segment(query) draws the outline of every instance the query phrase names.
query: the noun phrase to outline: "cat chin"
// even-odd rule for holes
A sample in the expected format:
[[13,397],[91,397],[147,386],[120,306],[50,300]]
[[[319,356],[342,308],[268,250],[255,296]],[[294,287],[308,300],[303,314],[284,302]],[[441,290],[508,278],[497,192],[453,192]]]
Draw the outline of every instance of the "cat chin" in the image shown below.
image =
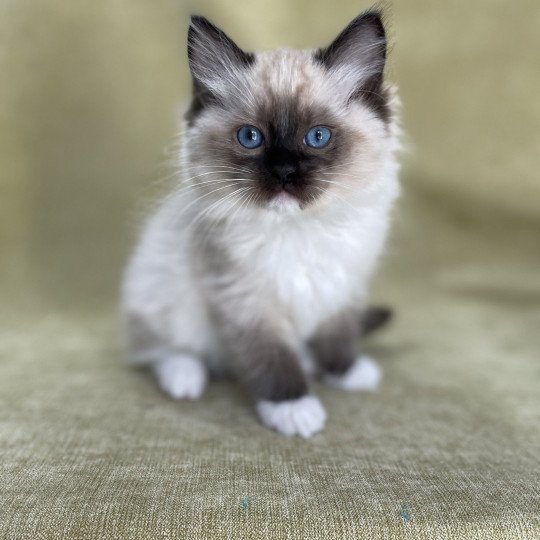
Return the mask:
[[289,214],[296,213],[301,211],[300,204],[297,198],[289,194],[284,191],[282,191],[270,200],[267,206],[267,208],[275,212],[283,214]]

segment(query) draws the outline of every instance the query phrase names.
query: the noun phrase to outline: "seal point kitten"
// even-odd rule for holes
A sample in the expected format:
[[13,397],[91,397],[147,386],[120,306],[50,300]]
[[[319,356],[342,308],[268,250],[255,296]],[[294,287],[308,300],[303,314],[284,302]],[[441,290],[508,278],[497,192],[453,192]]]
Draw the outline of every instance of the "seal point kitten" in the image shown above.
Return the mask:
[[386,238],[391,208],[399,192],[395,154],[398,148],[397,99],[394,88],[385,82],[386,39],[381,13],[371,10],[355,18],[329,46],[316,50],[279,50],[253,53],[243,51],[221,30],[202,17],[192,17],[188,35],[188,58],[193,81],[193,99],[185,118],[178,185],[148,221],[125,274],[122,306],[125,331],[131,362],[150,365],[162,389],[175,399],[199,399],[207,383],[208,373],[233,372],[252,393],[262,423],[283,434],[309,437],[323,429],[326,417],[324,406],[309,390],[308,377],[315,375],[335,386],[348,390],[374,389],[381,375],[377,363],[355,351],[360,334],[381,324],[389,315],[384,311],[364,311],[366,288]]

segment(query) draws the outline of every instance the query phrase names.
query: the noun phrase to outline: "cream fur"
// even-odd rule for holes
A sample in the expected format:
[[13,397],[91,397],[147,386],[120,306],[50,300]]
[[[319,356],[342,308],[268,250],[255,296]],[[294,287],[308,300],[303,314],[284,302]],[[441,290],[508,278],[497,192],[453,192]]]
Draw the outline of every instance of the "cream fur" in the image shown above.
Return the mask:
[[[208,83],[229,98],[229,106],[201,116],[184,138],[180,160],[180,187],[164,200],[158,211],[149,220],[125,274],[123,290],[123,311],[126,322],[135,316],[145,322],[162,345],[148,344],[153,354],[135,351],[130,360],[135,363],[156,363],[177,352],[195,355],[216,371],[227,369],[220,329],[215,327],[209,312],[211,304],[227,305],[227,312],[233,314],[239,327],[250,325],[260,320],[280,333],[284,340],[306,360],[304,343],[321,323],[347,307],[363,305],[370,278],[382,249],[388,228],[390,211],[399,191],[395,154],[398,147],[398,128],[394,118],[388,126],[360,103],[346,104],[350,88],[344,81],[343,68],[331,76],[311,60],[311,52],[282,50],[258,54],[255,69],[248,75],[229,73],[242,92],[224,92],[224,81],[215,80]],[[358,151],[328,177],[328,190],[312,205],[302,210],[295,201],[275,201],[264,208],[249,204],[249,197],[228,191],[226,186],[212,182],[223,163],[216,163],[212,155],[201,155],[200,148],[209,129],[218,132],[243,110],[243,123],[249,123],[255,107],[269,93],[276,95],[297,94],[307,104],[317,102],[331,106],[340,121],[358,136]],[[210,236],[216,244],[224,246],[235,270],[207,271],[210,263],[198,249],[201,241],[201,223],[206,237]],[[307,436],[323,427],[324,414],[317,414],[316,425],[294,428],[295,433]],[[260,413],[268,425],[275,413]],[[289,428],[271,425],[283,433]],[[214,287],[217,281],[227,287]],[[398,105],[394,94],[393,107]]]

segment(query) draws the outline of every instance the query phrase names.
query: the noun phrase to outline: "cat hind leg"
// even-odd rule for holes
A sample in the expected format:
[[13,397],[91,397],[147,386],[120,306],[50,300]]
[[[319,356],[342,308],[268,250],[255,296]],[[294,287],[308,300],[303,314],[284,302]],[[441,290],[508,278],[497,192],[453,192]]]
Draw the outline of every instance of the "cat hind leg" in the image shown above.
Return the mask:
[[343,390],[352,391],[374,391],[378,389],[382,376],[382,371],[378,363],[370,357],[366,355],[358,356],[344,374],[335,375],[337,374],[324,374],[324,382],[332,386]]

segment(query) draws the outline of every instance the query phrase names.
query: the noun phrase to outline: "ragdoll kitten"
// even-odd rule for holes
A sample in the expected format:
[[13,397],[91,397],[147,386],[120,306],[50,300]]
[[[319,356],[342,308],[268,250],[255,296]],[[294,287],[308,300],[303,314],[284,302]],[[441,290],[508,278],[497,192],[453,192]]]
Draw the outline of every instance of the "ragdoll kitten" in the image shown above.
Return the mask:
[[286,435],[312,436],[324,427],[326,412],[318,398],[309,392],[308,376],[316,374],[333,385],[350,390],[368,388],[377,382],[379,371],[376,363],[355,353],[355,344],[362,330],[361,317],[368,279],[372,273],[388,230],[390,209],[399,191],[395,155],[397,145],[395,90],[383,81],[386,52],[385,32],[379,12],[369,11],[354,19],[328,47],[316,50],[280,50],[256,53],[244,52],[226,35],[203,17],[192,17],[188,38],[188,57],[193,80],[193,100],[186,116],[179,187],[166,198],[148,223],[126,272],[123,290],[123,313],[131,362],[150,365],[164,391],[176,399],[195,399],[202,395],[209,372],[231,371],[250,389],[263,424]]

